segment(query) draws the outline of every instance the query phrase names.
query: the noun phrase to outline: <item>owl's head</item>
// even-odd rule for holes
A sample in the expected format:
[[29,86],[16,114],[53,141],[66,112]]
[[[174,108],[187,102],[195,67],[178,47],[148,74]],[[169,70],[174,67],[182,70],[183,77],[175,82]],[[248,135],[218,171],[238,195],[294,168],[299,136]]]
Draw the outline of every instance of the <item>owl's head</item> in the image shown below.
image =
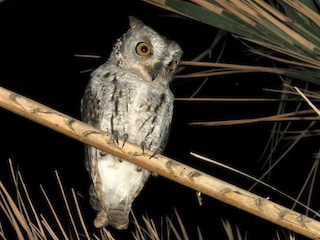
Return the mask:
[[179,63],[182,53],[182,51],[178,44],[173,41],[171,41],[160,35],[152,29],[141,22],[141,21],[134,17],[129,17],[130,24],[130,28],[117,43],[114,48],[114,52],[117,63],[118,66],[140,76],[147,81],[152,81],[167,85],[171,80],[174,73]]

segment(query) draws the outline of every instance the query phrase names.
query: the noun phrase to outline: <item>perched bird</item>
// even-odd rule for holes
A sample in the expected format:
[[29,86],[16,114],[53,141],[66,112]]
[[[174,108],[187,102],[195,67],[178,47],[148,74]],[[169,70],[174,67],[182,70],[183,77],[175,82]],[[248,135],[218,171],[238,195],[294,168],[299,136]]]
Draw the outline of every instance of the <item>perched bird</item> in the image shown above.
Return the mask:
[[[169,87],[170,82],[181,57],[182,52],[178,44],[165,38],[136,18],[129,17],[130,28],[115,44],[108,60],[93,72],[82,99],[81,109],[83,121],[111,134],[116,138],[121,137],[130,142],[141,145],[143,149],[148,149],[152,151],[161,151],[167,142],[172,118],[174,97]],[[92,184],[89,191],[91,205],[98,212],[93,225],[98,228],[110,225],[118,229],[127,229],[129,220],[129,214],[134,200],[142,189],[150,175],[149,171],[90,146],[86,146],[86,166],[92,180]]]

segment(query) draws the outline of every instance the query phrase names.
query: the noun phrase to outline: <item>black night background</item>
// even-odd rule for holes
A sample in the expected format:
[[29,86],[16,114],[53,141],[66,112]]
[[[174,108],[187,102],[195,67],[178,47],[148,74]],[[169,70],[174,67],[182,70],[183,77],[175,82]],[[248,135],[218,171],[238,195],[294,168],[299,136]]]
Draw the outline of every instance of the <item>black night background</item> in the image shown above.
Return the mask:
[[[87,1],[22,1],[6,0],[0,3],[0,82],[1,86],[37,101],[80,120],[80,102],[91,72],[106,60],[115,42],[128,28],[128,16],[135,16],[164,36],[177,42],[184,51],[183,60],[190,60],[211,46],[219,30],[215,28],[161,9],[142,1],[105,1],[101,0]],[[246,189],[254,182],[238,175],[196,159],[190,155],[191,151],[213,158],[242,171],[255,176],[260,176],[262,163],[258,162],[270,135],[273,123],[260,123],[237,126],[208,127],[192,126],[188,123],[196,121],[222,120],[259,117],[276,114],[278,102],[190,102],[176,101],[170,137],[164,155],[190,165],[221,179]],[[75,188],[89,231],[97,231],[92,224],[95,214],[89,203],[88,190],[90,181],[84,166],[84,144],[0,108],[0,179],[14,195],[8,159],[12,160],[16,168],[21,171],[32,198],[40,212],[51,218],[49,209],[40,190],[39,183],[43,186],[62,218],[65,213],[54,172],[58,171],[66,189]],[[243,237],[246,233],[249,239],[276,239],[276,230],[284,240],[288,231],[243,211],[203,195],[203,206],[199,205],[195,191],[159,176],[151,178],[133,204],[134,213],[141,222],[141,215],[148,215],[160,227],[162,218],[169,216],[178,226],[174,213],[174,208],[178,212],[189,234],[190,239],[197,239],[197,226],[199,226],[204,239],[227,239],[221,220],[229,220],[234,229],[237,225]],[[211,77],[195,97],[255,97],[266,98],[276,96],[264,89],[281,88],[281,77],[271,74],[251,73]],[[295,196],[297,192],[296,184],[302,184],[302,174],[306,175],[309,166],[299,163],[292,159],[310,158],[315,150],[310,139],[300,144],[299,149],[312,149],[303,155],[298,149],[294,152],[273,172],[270,183],[290,194]],[[221,53],[220,62],[258,65],[270,62],[248,52],[246,47],[228,32],[213,50],[211,59],[204,59],[215,62]],[[202,78],[173,80],[171,89],[177,98],[190,97],[203,82]],[[253,191],[262,196],[283,204],[289,203],[287,199],[263,187],[257,187]],[[132,222],[128,231],[123,232],[110,229],[116,239],[133,239],[130,232],[133,228]],[[102,58],[82,58],[79,54],[95,55]],[[0,214],[0,222],[4,222],[4,215]],[[296,239],[304,239],[301,235]]]

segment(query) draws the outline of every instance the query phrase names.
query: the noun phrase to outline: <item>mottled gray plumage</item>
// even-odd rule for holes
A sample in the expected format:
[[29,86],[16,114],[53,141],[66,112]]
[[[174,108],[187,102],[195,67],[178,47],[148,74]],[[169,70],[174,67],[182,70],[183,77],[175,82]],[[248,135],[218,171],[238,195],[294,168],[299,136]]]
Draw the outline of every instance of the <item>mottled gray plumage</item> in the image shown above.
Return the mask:
[[[107,62],[102,65],[91,74],[91,79],[85,91],[82,101],[82,120],[115,136],[124,137],[129,141],[143,146],[153,151],[157,151],[163,148],[167,141],[172,117],[174,96],[170,90],[169,85],[182,53],[179,45],[166,39],[134,17],[130,17],[130,29],[116,43]],[[98,213],[94,223],[96,227],[111,225],[118,229],[126,229],[128,225],[129,214],[132,203],[143,187],[149,176],[150,172],[133,164],[86,145],[86,165],[92,179],[92,186],[90,187],[91,205]]]

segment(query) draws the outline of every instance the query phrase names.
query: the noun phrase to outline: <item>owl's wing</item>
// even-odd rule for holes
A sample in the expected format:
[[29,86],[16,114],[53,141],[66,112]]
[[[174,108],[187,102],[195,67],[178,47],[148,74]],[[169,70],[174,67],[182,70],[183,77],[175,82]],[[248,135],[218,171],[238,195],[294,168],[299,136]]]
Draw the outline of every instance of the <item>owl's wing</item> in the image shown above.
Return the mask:
[[[100,106],[97,97],[98,97],[95,91],[93,91],[92,87],[93,86],[89,83],[85,90],[85,92],[81,101],[81,115],[82,121],[91,125],[94,127],[99,128],[99,120]],[[91,154],[89,150],[89,146],[85,145],[85,166],[88,172],[90,172],[90,166],[89,162],[91,157]]]
[[91,85],[90,82],[85,90],[85,92],[81,101],[81,117],[83,121],[95,127],[98,127],[99,123],[99,118],[100,106],[97,97],[99,97],[97,95],[93,90]]
[[[93,87],[92,82],[92,78],[85,89],[85,92],[81,101],[81,120],[99,129],[100,107],[99,101],[100,101],[99,97],[97,93],[92,87]],[[101,204],[97,196],[94,185],[92,184],[89,189],[90,201],[91,206],[97,211],[101,211]],[[85,154],[85,164],[86,170],[90,173],[95,170],[93,168],[92,170],[92,165],[89,161],[94,157],[92,150],[93,148],[87,145],[85,145],[85,150],[84,148]]]

